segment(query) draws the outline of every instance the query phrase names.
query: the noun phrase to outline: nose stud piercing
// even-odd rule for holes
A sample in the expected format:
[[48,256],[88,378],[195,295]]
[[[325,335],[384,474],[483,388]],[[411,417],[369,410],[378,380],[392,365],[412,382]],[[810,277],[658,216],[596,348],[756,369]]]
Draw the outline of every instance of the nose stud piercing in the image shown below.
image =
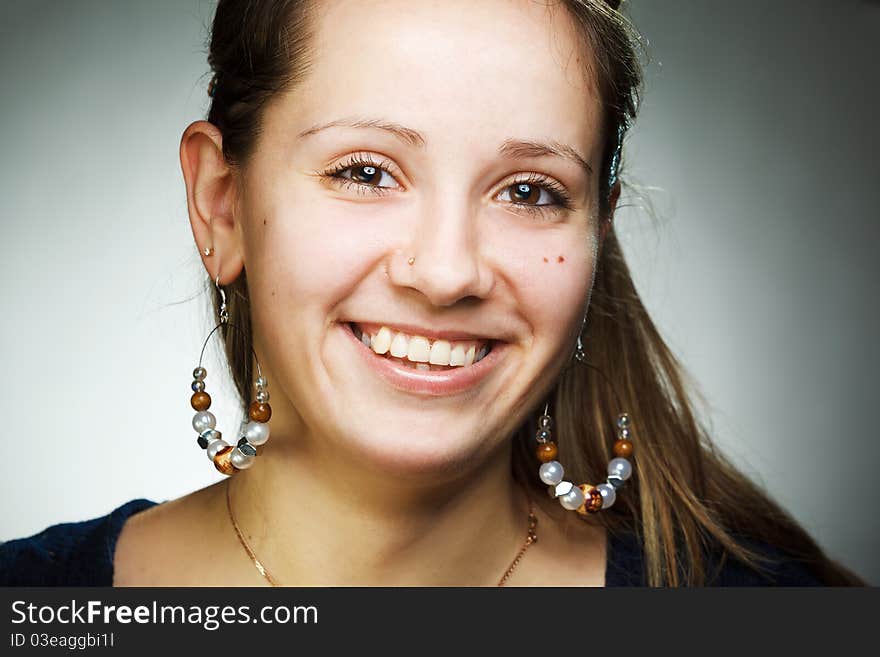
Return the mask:
[[416,257],[410,257],[407,261],[408,265],[412,266],[413,264],[414,266],[415,258]]

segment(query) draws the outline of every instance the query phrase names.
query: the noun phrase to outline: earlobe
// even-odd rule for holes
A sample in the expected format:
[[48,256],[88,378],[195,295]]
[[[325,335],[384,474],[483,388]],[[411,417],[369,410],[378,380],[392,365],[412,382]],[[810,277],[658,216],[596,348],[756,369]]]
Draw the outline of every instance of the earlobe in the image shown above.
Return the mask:
[[182,136],[180,146],[180,160],[187,192],[188,213],[194,238],[202,260],[212,280],[219,278],[221,285],[229,284],[239,276],[243,268],[239,236],[235,226],[234,214],[235,194],[235,174],[224,158],[222,148],[222,134],[217,127],[206,121],[196,121],[188,126]]

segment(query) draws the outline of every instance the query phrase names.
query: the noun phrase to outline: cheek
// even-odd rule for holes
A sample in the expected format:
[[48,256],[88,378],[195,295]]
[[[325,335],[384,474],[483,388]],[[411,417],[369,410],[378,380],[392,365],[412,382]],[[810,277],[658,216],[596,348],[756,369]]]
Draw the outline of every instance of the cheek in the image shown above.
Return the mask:
[[[594,238],[586,228],[571,225],[545,230],[509,230],[496,232],[495,244],[499,258],[504,258],[511,285],[515,291],[520,313],[531,326],[534,335],[543,339],[549,337],[554,343],[567,341],[569,332],[579,327],[595,267]],[[576,321],[578,326],[572,329]]]
[[295,320],[296,316],[318,312],[324,315],[349,294],[382,255],[382,247],[376,236],[381,234],[365,212],[355,215],[341,203],[338,207],[328,207],[300,199],[296,202],[278,203],[274,209],[253,215],[256,219],[248,224],[245,257],[252,296],[255,307],[272,307],[274,311],[285,309],[284,315]]

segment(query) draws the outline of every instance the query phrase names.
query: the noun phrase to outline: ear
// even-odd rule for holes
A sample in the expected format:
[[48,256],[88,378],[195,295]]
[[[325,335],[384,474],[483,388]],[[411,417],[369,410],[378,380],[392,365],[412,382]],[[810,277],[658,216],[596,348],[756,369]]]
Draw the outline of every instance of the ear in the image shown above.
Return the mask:
[[[235,191],[235,174],[223,157],[222,146],[222,134],[217,127],[206,121],[196,121],[188,126],[183,134],[180,145],[180,161],[186,186],[188,211],[193,234],[203,262],[212,280],[219,279],[221,285],[229,284],[239,276],[244,266],[240,238],[234,219]],[[213,254],[205,255],[206,248],[213,248]]]
[[619,200],[621,192],[621,186],[619,182],[616,182],[612,188],[609,195],[609,208],[608,215],[602,219],[600,230],[600,243],[603,243],[609,229],[611,228],[617,204]]

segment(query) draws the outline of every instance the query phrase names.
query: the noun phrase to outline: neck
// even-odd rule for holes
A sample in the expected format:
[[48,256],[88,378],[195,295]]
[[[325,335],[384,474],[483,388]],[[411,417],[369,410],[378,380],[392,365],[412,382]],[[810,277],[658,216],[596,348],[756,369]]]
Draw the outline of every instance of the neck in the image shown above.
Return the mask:
[[[282,586],[473,586],[497,584],[526,539],[528,505],[524,491],[513,481],[510,471],[510,441],[504,441],[502,447],[476,471],[398,477],[348,461],[340,454],[330,454],[325,441],[273,435],[253,468],[237,473],[228,483],[234,516],[243,536],[273,579]],[[252,563],[255,578],[262,579]]]

